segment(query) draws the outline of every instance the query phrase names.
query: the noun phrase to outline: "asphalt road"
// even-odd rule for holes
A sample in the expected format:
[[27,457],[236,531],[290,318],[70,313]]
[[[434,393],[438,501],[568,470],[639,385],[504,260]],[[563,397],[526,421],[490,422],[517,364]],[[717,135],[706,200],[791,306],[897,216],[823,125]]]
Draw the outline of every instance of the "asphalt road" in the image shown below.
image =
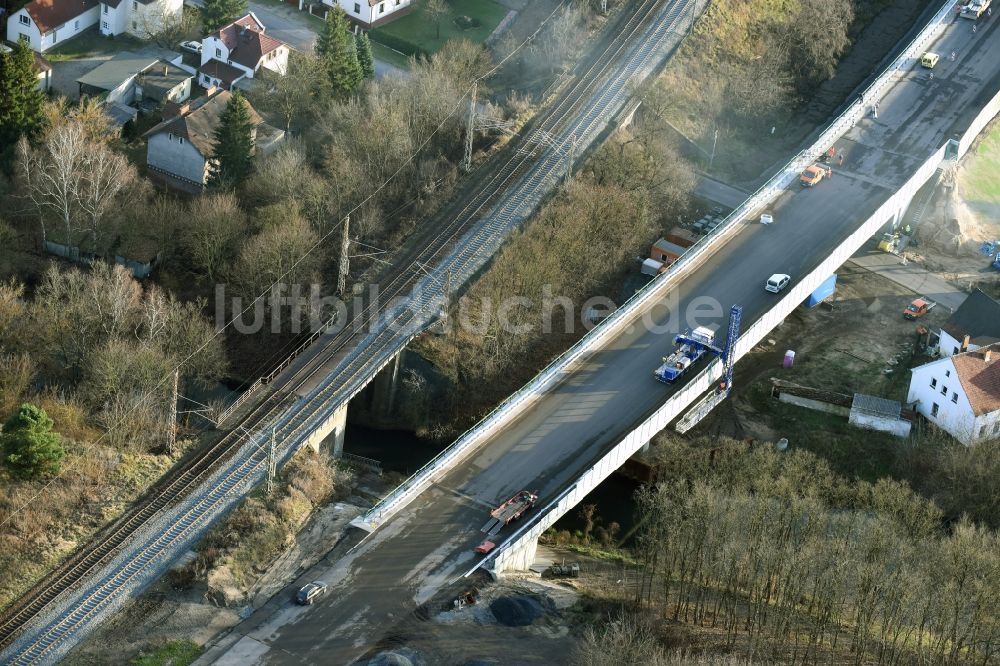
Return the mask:
[[[521,488],[537,489],[544,505],[668,396],[673,388],[655,382],[651,375],[676,330],[701,323],[721,327],[729,306],[738,302],[744,306],[744,327],[760,316],[776,297],[763,291],[764,280],[773,272],[789,273],[794,281],[814,267],[885,200],[944,139],[968,125],[970,108],[1000,90],[1000,37],[996,17],[973,33],[969,21],[956,22],[934,48],[942,53],[959,52],[955,63],[943,57],[932,80],[920,69],[909,72],[881,102],[879,120],[864,119],[837,146],[847,157],[832,179],[808,191],[788,190],[773,209],[775,224],[748,226],[678,287],[674,318],[661,306],[649,311],[647,321],[664,326],[654,331],[637,324],[584,361],[560,385],[541,398],[514,423],[339,562],[319,565],[237,629],[242,638],[218,663],[346,664],[360,656],[417,606],[474,564],[472,549],[482,538],[479,528],[487,520],[487,509]],[[305,580],[318,578],[330,583],[330,592],[312,608],[292,606],[293,590]],[[714,315],[692,319],[688,308],[704,297],[718,306]]]

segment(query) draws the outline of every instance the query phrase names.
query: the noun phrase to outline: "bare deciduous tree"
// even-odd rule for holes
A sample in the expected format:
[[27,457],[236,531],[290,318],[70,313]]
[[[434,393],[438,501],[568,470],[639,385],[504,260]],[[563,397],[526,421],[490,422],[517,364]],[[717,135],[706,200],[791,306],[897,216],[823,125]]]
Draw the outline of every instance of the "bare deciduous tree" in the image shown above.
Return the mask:
[[[124,156],[112,150],[99,136],[103,131],[101,123],[86,112],[69,118],[53,127],[40,147],[34,150],[23,139],[18,145],[18,154],[25,194],[37,209],[44,242],[46,237],[45,226],[45,215],[54,215],[58,220],[64,233],[63,242],[71,247],[79,241],[77,234],[85,228],[90,236],[92,252],[99,252],[103,225],[108,212],[118,204],[117,196],[137,179],[136,171]],[[103,111],[99,111],[98,119],[104,116]]]

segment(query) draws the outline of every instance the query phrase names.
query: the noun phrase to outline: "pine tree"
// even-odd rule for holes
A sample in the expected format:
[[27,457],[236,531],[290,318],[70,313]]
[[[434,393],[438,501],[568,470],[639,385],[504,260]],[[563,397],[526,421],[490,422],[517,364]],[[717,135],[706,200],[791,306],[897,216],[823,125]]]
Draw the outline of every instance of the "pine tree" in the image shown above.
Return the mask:
[[343,10],[338,7],[331,12],[324,29],[316,44],[316,51],[324,61],[334,94],[345,97],[353,92],[364,78],[358,58],[358,51],[349,28],[349,21]]
[[58,474],[65,453],[59,434],[52,431],[53,421],[42,408],[24,403],[6,422],[0,435],[0,442],[3,446],[3,461],[15,475],[24,478],[33,478]]
[[23,135],[33,140],[44,126],[45,94],[39,89],[34,66],[34,54],[24,40],[18,40],[10,52],[0,54],[0,150],[4,159],[9,159],[18,139]]
[[220,116],[220,121],[214,135],[215,142],[213,154],[214,162],[210,176],[210,186],[226,188],[235,187],[248,177],[252,171],[253,139],[253,127],[249,105],[239,91],[234,91],[224,110]]
[[249,11],[248,0],[204,0],[204,5],[202,9],[202,19],[204,30],[210,33],[218,30],[224,26],[246,15]]
[[371,43],[367,33],[361,32],[356,38],[357,56],[364,79],[373,79],[375,76],[374,58]]

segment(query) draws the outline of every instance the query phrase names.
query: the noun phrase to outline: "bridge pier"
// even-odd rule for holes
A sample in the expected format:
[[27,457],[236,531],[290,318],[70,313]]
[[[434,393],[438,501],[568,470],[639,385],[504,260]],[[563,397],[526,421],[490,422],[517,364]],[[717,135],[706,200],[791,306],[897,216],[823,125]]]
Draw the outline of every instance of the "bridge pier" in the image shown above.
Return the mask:
[[346,432],[348,403],[345,403],[320,424],[305,441],[303,445],[308,447],[320,454],[325,448],[333,458],[338,459],[342,456]]
[[390,415],[394,413],[395,401],[398,389],[400,370],[404,362],[404,357],[406,350],[405,348],[396,355],[391,363],[391,374],[389,380],[387,391],[387,398],[385,408],[385,414]]

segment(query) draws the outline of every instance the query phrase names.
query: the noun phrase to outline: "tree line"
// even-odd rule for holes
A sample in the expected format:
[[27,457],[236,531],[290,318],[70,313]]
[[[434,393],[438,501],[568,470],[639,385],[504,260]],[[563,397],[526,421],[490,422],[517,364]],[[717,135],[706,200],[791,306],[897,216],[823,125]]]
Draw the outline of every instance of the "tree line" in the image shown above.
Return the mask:
[[643,566],[633,602],[667,620],[711,628],[723,635],[728,652],[781,662],[821,663],[848,658],[854,663],[990,664],[1000,656],[1000,541],[996,532],[964,518],[944,528],[939,507],[915,494],[906,484],[884,479],[874,484],[846,480],[833,473],[825,462],[804,451],[780,453],[764,446],[749,450],[737,442],[721,441],[712,450],[675,444],[660,453],[663,463],[661,483],[639,492],[638,501],[643,527],[636,552]]

